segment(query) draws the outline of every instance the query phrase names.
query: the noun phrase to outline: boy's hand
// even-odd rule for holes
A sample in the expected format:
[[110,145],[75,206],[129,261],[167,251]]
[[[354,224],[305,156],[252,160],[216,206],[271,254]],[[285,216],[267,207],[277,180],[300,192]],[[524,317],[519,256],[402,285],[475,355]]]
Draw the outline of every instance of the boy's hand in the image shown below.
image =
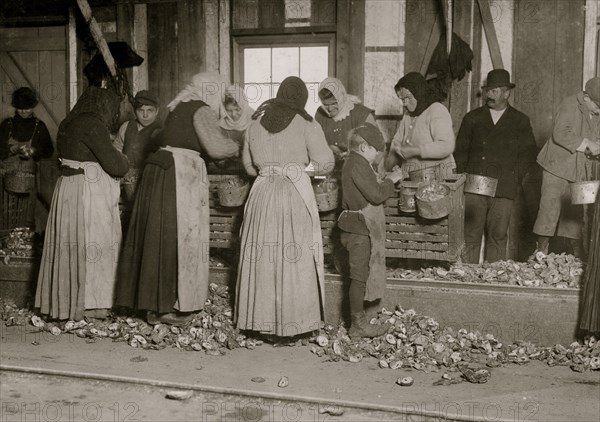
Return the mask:
[[403,174],[400,168],[395,168],[393,172],[387,175],[387,179],[388,178],[395,184],[403,179]]

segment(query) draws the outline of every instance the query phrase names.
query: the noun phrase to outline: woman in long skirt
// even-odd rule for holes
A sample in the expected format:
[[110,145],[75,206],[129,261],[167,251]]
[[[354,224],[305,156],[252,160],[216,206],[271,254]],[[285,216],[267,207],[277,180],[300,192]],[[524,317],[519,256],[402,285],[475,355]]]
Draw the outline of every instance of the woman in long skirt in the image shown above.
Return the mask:
[[216,73],[201,73],[193,77],[191,83],[186,86],[167,107],[170,111],[165,123],[165,128],[161,135],[161,149],[148,157],[139,185],[123,250],[119,272],[116,305],[144,311],[149,323],[163,322],[173,324],[185,323],[191,317],[190,313],[202,309],[208,294],[208,261],[209,229],[208,180],[206,172],[205,158],[224,159],[239,155],[239,145],[222,134],[218,125],[218,113],[227,83]]
[[[593,208],[589,247],[588,252],[588,262],[583,279],[583,288],[581,300],[581,309],[580,328],[585,331],[596,335],[600,334],[600,194],[598,194]],[[594,176],[595,180],[600,180],[600,156],[596,156],[596,161],[593,163],[594,167]]]
[[317,206],[310,180],[304,169],[312,161],[318,174],[328,174],[334,167],[333,153],[328,146],[321,128],[304,110],[309,94],[302,79],[290,76],[283,81],[274,100],[269,100],[258,109],[247,132],[243,153],[243,161],[248,173],[257,176],[246,203],[240,237],[241,255],[238,270],[235,317],[238,328],[279,336],[292,336],[320,329],[324,300],[324,280],[322,236]]
[[111,90],[90,85],[84,92],[73,109],[59,127],[57,147],[61,163],[61,174],[54,191],[46,229],[43,252],[36,293],[35,306],[40,308],[41,313],[57,319],[82,319],[83,315],[104,318],[113,304],[117,261],[121,236],[121,226],[118,206],[120,185],[116,177],[122,177],[128,170],[127,158],[113,147],[108,129],[119,109],[119,97]]

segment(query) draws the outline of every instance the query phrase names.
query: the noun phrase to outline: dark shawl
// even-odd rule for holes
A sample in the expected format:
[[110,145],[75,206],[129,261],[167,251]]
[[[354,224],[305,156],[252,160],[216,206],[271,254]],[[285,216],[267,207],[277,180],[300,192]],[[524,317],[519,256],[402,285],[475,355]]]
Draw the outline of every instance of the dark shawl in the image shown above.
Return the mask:
[[400,79],[394,87],[397,93],[402,88],[408,89],[417,101],[417,106],[413,112],[408,112],[409,115],[414,117],[418,116],[432,104],[438,100],[435,94],[431,89],[424,77],[419,72],[410,72]]
[[304,110],[308,99],[308,91],[305,84],[300,78],[291,76],[285,79],[281,84],[275,98],[264,102],[253,115],[251,119],[255,120],[262,115],[261,124],[269,133],[275,134],[282,131],[290,124],[294,117],[298,114],[308,121],[313,121],[312,117]]

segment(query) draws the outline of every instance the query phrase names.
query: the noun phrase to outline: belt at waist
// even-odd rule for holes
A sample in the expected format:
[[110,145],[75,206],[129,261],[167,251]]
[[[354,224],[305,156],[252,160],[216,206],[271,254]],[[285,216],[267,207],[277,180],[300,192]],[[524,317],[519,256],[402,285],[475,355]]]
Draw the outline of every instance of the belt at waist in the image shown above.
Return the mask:
[[83,168],[74,168],[66,166],[61,166],[60,169],[60,175],[68,177],[69,176],[80,175],[85,174],[85,172]]

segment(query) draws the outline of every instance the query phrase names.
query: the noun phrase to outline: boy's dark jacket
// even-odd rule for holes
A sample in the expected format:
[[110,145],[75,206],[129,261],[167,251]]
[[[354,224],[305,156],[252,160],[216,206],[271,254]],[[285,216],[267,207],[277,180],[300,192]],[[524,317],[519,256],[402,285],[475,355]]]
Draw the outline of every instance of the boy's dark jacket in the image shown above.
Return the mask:
[[[343,166],[341,179],[343,196],[342,201],[342,206],[343,210],[358,211],[364,208],[369,203],[373,205],[379,205],[395,193],[394,184],[390,179],[385,179],[381,182],[378,182],[376,174],[367,160],[355,151],[351,151],[348,156]],[[368,230],[362,214],[353,212],[351,213],[343,213],[338,221],[338,226],[341,230],[352,233],[359,234],[368,235]]]

